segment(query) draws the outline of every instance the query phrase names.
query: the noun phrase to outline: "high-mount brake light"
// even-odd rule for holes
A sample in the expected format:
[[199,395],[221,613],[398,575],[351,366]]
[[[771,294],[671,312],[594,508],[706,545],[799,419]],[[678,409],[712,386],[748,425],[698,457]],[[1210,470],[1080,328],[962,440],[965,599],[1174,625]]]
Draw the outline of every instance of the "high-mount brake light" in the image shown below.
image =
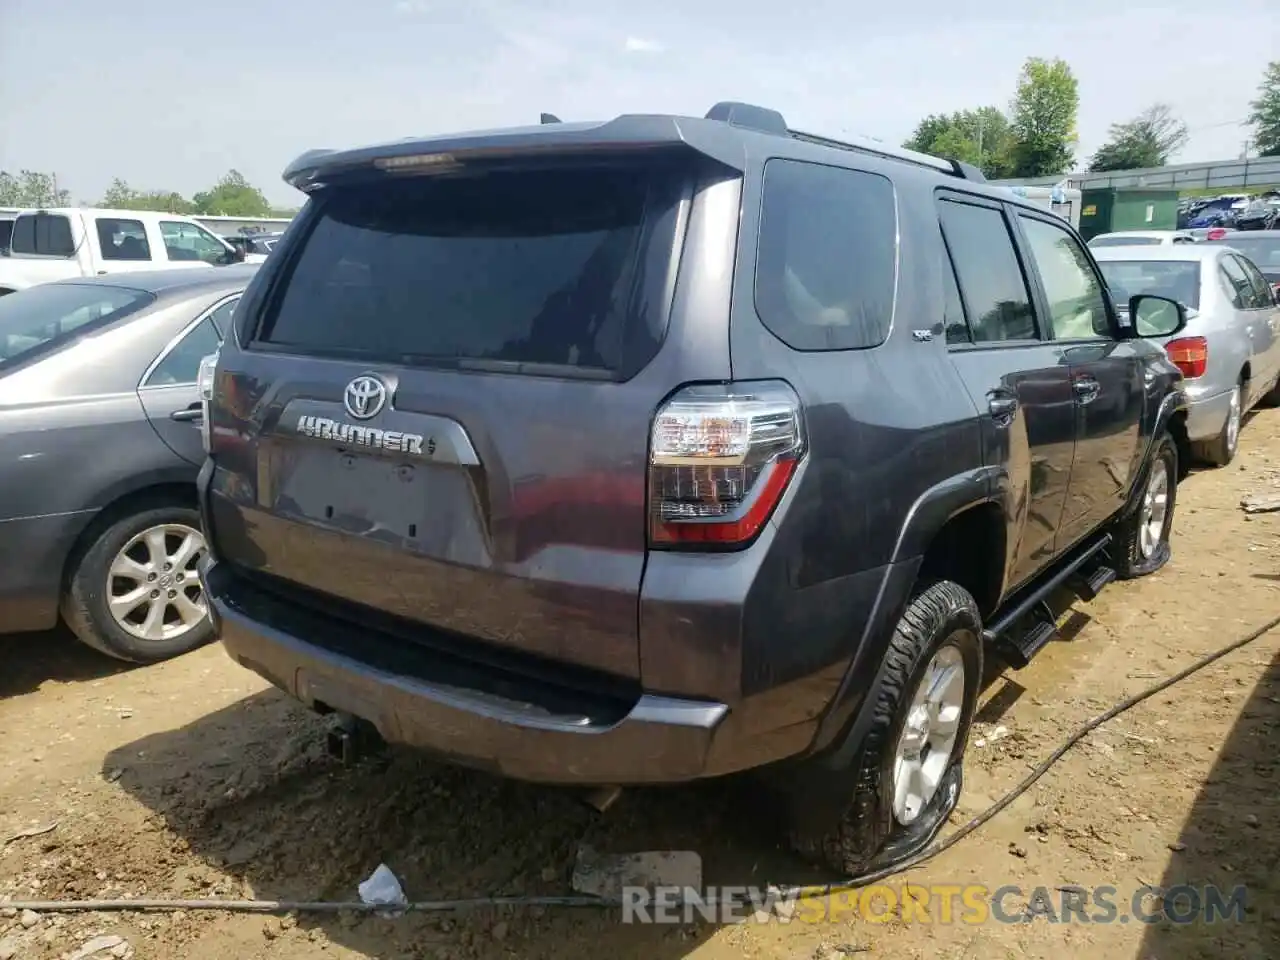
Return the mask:
[[685,387],[671,397],[655,414],[650,439],[649,490],[650,509],[649,538],[654,547],[678,547],[684,545],[741,546],[753,539],[773,513],[807,448],[798,396],[786,383],[767,382]]
[[1165,351],[1171,362],[1180,369],[1186,379],[1194,379],[1204,375],[1207,368],[1207,340],[1203,337],[1186,337],[1169,341],[1165,346]]

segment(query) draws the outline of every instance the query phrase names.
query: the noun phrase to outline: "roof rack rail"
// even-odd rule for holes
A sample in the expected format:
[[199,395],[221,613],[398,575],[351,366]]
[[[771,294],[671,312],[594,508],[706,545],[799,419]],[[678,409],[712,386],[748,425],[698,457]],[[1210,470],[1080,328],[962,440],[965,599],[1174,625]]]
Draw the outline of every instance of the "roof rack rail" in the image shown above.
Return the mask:
[[737,126],[777,135],[784,136],[821,146],[854,151],[900,160],[931,168],[960,178],[977,182],[986,182],[985,176],[973,165],[956,160],[942,158],[863,137],[845,141],[789,128],[782,114],[775,110],[751,104],[730,101],[716,103],[706,114],[706,119],[718,120]]

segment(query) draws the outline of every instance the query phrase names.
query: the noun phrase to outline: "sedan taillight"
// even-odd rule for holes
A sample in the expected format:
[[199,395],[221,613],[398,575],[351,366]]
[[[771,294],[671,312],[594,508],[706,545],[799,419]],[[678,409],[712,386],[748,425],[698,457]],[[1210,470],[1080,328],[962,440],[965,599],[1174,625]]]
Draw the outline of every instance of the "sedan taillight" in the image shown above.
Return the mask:
[[1203,337],[1186,337],[1169,341],[1165,346],[1166,355],[1183,373],[1187,379],[1195,379],[1205,374],[1207,367],[1207,340]]

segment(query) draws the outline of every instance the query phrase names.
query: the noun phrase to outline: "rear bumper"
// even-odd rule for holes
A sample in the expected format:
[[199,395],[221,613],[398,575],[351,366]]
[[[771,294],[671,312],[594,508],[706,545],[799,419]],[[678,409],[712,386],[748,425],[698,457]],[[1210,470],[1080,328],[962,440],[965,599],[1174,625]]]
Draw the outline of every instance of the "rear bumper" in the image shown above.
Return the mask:
[[1193,441],[1209,440],[1218,436],[1224,428],[1230,405],[1231,390],[1229,388],[1215,393],[1207,391],[1199,392],[1188,391],[1188,403],[1187,428],[1188,438]]
[[209,563],[201,572],[213,619],[224,648],[233,659],[312,708],[350,713],[373,724],[385,740],[431,751],[457,763],[528,781],[567,784],[633,784],[689,781],[707,775],[715,765],[713,742],[722,732],[729,709],[721,703],[638,694],[627,703],[587,697],[582,710],[558,709],[504,694],[501,682],[462,683],[459,669],[430,658],[417,658],[413,674],[393,667],[396,651],[388,651],[391,659],[375,664],[366,653],[380,641],[370,636],[359,637],[360,660],[320,639],[326,628],[319,613],[282,605],[238,584],[241,578],[218,563]]
[[0,633],[39,631],[53,628],[57,624],[62,579],[66,557],[77,537],[97,511],[90,510],[0,521]]

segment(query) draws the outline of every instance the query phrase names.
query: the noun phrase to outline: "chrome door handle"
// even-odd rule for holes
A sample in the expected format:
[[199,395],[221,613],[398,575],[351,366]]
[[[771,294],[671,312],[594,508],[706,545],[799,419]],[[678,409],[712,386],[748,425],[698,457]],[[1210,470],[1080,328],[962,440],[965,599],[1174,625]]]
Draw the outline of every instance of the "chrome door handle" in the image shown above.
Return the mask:
[[1006,423],[1011,420],[1017,409],[1018,403],[1016,396],[1011,396],[993,393],[988,395],[989,403],[989,412],[992,418],[998,422]]
[[1073,389],[1076,396],[1082,404],[1090,402],[1096,398],[1100,391],[1100,385],[1095,379],[1082,377],[1073,380]]

